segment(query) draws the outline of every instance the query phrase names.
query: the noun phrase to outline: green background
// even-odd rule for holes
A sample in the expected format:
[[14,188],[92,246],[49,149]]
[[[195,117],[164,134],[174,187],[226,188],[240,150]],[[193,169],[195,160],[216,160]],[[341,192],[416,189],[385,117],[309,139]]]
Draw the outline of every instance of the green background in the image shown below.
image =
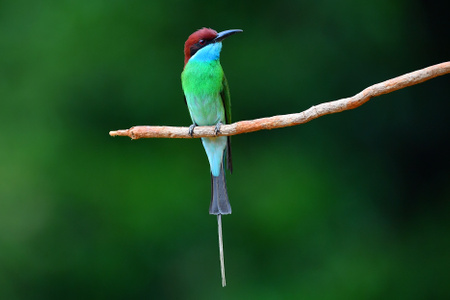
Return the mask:
[[228,286],[224,290],[220,283],[216,219],[208,214],[210,195],[210,176],[206,156],[199,140],[110,138],[108,131],[139,125],[190,125],[189,115],[183,100],[180,79],[183,63],[183,45],[189,34],[204,26],[220,30],[242,28],[245,32],[225,40],[221,59],[231,89],[234,121],[303,111],[316,104],[353,95],[372,84],[449,59],[449,1],[328,1],[178,1],[174,0],[140,1],[83,0],[75,1],[16,1],[0,1],[0,299],[450,299],[450,168],[449,74],[375,99],[355,110],[319,118],[305,125],[232,137],[234,173],[226,178],[234,214],[223,218]]

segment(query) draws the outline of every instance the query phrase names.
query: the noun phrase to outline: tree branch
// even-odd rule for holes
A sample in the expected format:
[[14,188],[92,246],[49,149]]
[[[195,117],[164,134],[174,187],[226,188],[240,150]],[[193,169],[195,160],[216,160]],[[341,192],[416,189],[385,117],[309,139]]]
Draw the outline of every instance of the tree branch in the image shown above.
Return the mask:
[[[450,62],[444,62],[426,68],[402,75],[371,86],[353,96],[319,104],[299,113],[289,114],[238,122],[230,124],[225,124],[220,127],[220,132],[217,136],[228,136],[257,131],[265,129],[267,130],[303,124],[322,116],[356,108],[367,102],[372,98],[423,82],[436,77],[450,73]],[[158,126],[135,126],[125,130],[110,131],[110,136],[127,136],[133,139],[146,138],[191,138],[188,127]],[[196,126],[194,132],[194,138],[205,137],[212,137],[216,136],[214,132],[215,126]]]

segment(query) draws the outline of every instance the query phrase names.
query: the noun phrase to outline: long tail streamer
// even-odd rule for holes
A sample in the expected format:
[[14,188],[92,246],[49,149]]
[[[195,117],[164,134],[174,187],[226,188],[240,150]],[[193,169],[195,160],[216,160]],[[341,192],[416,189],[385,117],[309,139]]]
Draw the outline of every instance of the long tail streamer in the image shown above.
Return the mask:
[[217,215],[218,227],[219,247],[220,260],[221,272],[222,282],[222,286],[225,287],[226,285],[225,269],[224,258],[223,244],[222,227],[222,223],[221,214],[219,214]]

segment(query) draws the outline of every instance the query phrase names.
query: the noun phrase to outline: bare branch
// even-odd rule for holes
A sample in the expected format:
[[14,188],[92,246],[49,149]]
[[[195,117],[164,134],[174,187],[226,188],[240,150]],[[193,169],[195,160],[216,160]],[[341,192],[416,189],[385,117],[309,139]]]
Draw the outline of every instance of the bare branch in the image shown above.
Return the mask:
[[[303,124],[322,116],[356,108],[367,102],[372,98],[423,82],[436,77],[450,73],[450,62],[445,62],[399,76],[371,86],[365,89],[352,97],[339,99],[334,101],[322,103],[299,113],[289,114],[238,122],[221,126],[219,135],[229,136],[262,130],[267,130]],[[191,138],[188,127],[158,126],[137,126],[124,130],[110,131],[110,136],[128,136],[133,139],[146,138]],[[216,126],[196,126],[194,132],[194,138],[205,137],[212,137],[216,136],[214,130]]]

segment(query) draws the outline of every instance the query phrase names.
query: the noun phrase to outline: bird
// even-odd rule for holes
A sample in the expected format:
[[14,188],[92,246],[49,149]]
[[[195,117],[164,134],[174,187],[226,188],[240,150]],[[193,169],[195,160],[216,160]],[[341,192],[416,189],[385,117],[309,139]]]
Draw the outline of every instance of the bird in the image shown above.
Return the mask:
[[[220,131],[220,125],[231,123],[231,107],[229,87],[220,62],[220,56],[223,40],[230,36],[243,31],[239,29],[234,29],[218,32],[210,28],[204,27],[191,34],[186,41],[184,47],[184,66],[181,76],[182,87],[192,123],[189,128],[189,133],[193,138],[195,126],[215,126],[216,136]],[[219,240],[219,248],[221,268],[222,286],[226,286],[223,247],[221,216],[232,213],[227,191],[224,166],[232,173],[231,145],[229,136],[218,136],[214,137],[205,137],[201,138],[209,162],[211,175],[211,200],[208,214],[217,215]]]

